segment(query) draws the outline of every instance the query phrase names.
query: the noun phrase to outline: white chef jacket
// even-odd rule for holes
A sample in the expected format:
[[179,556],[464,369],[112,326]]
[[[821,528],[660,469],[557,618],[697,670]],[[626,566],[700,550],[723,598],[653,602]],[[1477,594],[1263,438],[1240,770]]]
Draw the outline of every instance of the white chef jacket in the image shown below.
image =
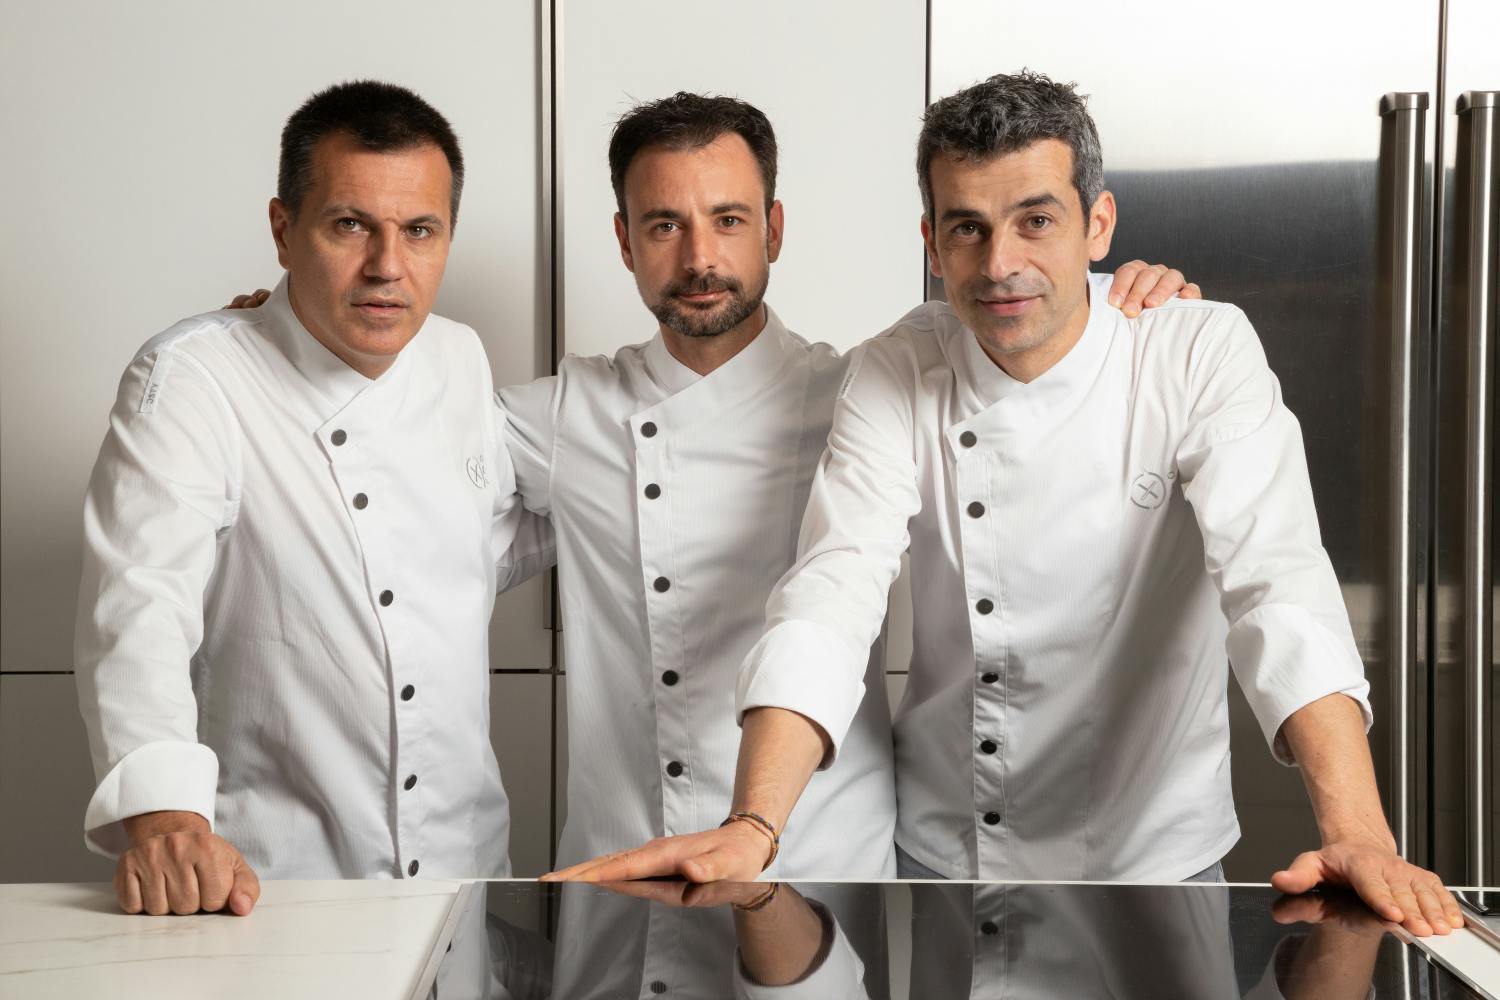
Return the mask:
[[265,878],[499,876],[508,873],[508,804],[489,740],[487,626],[497,586],[550,557],[550,536],[519,508],[493,402],[488,363],[474,331],[434,315],[378,380],[358,374],[306,333],[289,306],[285,278],[260,309],[211,313],[183,321],[147,343],[124,374],[85,502],[83,568],[75,647],[80,700],[99,784],[85,815],[86,842],[97,853],[116,854],[129,847],[120,820],[154,810],[197,811]]
[[768,631],[745,659],[739,707],[777,706],[802,712],[840,742],[858,703],[865,652],[880,626],[900,555],[910,545],[915,627],[909,685],[895,721],[900,845],[922,864],[951,877],[1178,881],[1218,861],[1238,837],[1230,787],[1225,651],[1277,757],[1289,759],[1276,734],[1289,714],[1322,696],[1341,691],[1358,701],[1369,725],[1368,690],[1338,585],[1320,541],[1300,435],[1247,318],[1230,304],[1177,300],[1132,320],[1106,304],[1107,276],[1091,277],[1092,310],[1081,340],[1052,369],[1025,385],[994,365],[946,302],[925,303],[856,353],[809,501],[797,565],[768,603]]
[[[845,364],[829,346],[808,344],[789,332],[768,308],[768,324],[748,347],[702,378],[672,357],[660,336],[607,357],[566,357],[556,376],[500,391],[518,486],[528,509],[550,517],[557,534],[569,726],[568,813],[559,848],[560,866],[638,845],[654,837],[689,833],[720,824],[730,809],[739,741],[734,702],[738,665],[763,629],[764,600],[795,558],[798,521],[826,434]],[[856,677],[869,685],[848,767],[814,777],[785,830],[783,851],[767,878],[890,877],[894,874],[893,832],[895,809],[888,708],[882,679],[883,647],[865,645]]]
[[1158,998],[1174,1000],[1239,1000],[1229,922],[1231,892],[1224,886],[992,885],[952,882],[918,882],[910,885],[912,903],[909,996],[926,1000],[1052,1000],[1058,998]]

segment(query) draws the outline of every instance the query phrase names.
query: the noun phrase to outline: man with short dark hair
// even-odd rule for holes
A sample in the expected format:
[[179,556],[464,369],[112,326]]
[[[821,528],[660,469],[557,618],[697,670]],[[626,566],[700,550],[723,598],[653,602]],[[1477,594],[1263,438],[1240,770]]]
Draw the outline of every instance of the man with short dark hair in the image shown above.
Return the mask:
[[258,895],[258,873],[283,878],[507,875],[508,807],[488,737],[487,625],[497,588],[550,560],[550,540],[537,520],[519,509],[482,347],[472,330],[429,314],[442,279],[457,212],[463,168],[457,138],[441,115],[405,88],[358,81],[313,96],[287,122],[271,228],[286,276],[261,309],[194,316],[149,341],[126,370],[87,494],[76,652],[79,692],[99,783],[84,820],[89,847],[120,858],[114,884],[127,912],[250,911]]
[[[568,814],[558,853],[562,864],[723,821],[729,813],[738,744],[734,692],[739,664],[761,631],[766,597],[795,559],[798,524],[847,364],[829,347],[792,334],[764,301],[772,264],[782,249],[783,206],[775,198],[776,139],[767,116],[744,100],[684,93],[636,106],[616,124],[608,156],[619,210],[614,221],[621,257],[658,324],[653,339],[605,357],[564,357],[556,376],[500,391],[519,491],[528,509],[549,516],[557,534],[562,611],[566,630],[569,736]],[[772,873],[786,877],[880,877],[894,874],[894,797],[883,647],[866,644],[858,672],[870,691],[858,709],[847,765],[817,776]],[[1122,269],[1120,295],[1166,297],[1182,285],[1182,275],[1133,263]],[[743,820],[734,822],[748,837],[760,838]]]
[[767,628],[743,663],[737,709],[745,715],[734,810],[756,815],[766,840],[723,829],[677,838],[561,874],[601,880],[679,872],[693,879],[754,877],[810,775],[839,773],[859,732],[864,653],[878,633],[902,552],[910,550],[915,614],[909,686],[895,724],[901,873],[917,877],[1065,880],[1213,880],[1238,834],[1229,781],[1225,651],[1278,759],[1301,766],[1324,841],[1272,881],[1292,893],[1325,881],[1353,885],[1378,914],[1422,935],[1461,924],[1456,905],[1434,876],[1400,860],[1382,813],[1366,739],[1368,689],[1335,576],[1321,545],[1300,435],[1246,316],[1229,304],[1180,301],[1131,319],[1109,305],[1087,275],[1088,262],[1106,256],[1116,221],[1093,124],[1074,89],[1028,73],[993,78],[929,107],[917,149],[930,269],[944,280],[951,303],[925,303],[854,354],[811,491],[795,565],[770,597]]

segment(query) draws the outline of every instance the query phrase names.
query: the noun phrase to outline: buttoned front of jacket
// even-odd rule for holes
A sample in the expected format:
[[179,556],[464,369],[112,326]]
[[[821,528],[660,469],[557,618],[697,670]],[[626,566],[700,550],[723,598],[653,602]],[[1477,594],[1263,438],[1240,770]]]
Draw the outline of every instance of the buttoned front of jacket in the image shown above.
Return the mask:
[[1054,367],[1027,385],[1014,381],[991,361],[945,303],[929,303],[856,353],[809,499],[798,561],[768,603],[768,629],[745,660],[738,709],[775,705],[816,720],[837,743],[858,705],[854,671],[884,616],[886,594],[909,543],[915,622],[909,683],[895,722],[900,844],[919,862],[950,877],[998,879],[1182,879],[1218,861],[1238,837],[1229,780],[1226,653],[1275,753],[1289,760],[1277,734],[1288,714],[1321,696],[1344,692],[1368,713],[1367,689],[1336,579],[1321,547],[1298,429],[1243,313],[1219,303],[1174,303],[1130,321],[1104,303],[1108,279],[1093,276],[1091,316],[1077,344]]
[[[557,532],[569,717],[568,815],[559,851],[560,865],[636,845],[652,837],[692,832],[718,824],[729,811],[739,739],[733,702],[738,663],[761,629],[766,596],[794,558],[799,519],[844,367],[832,350],[796,339],[771,313],[766,327],[742,352],[704,378],[672,359],[660,337],[607,358],[565,358],[556,377],[501,391],[518,485],[527,508],[550,517]],[[862,764],[838,775],[819,775],[785,831],[785,849],[772,874],[881,877],[895,869],[890,841],[894,813],[888,717],[883,685],[883,648],[861,661],[871,690]],[[836,810],[869,817],[856,834],[822,832]]]
[[1238,1000],[1234,947],[1230,931],[1230,894],[1227,889],[1093,885],[981,885],[941,882],[911,884],[912,905],[910,997],[1039,1000],[1056,997],[1163,997]]
[[487,363],[472,331],[433,316],[380,379],[365,379],[323,348],[296,322],[283,283],[264,308],[190,319],[149,344],[126,374],[85,505],[85,567],[77,636],[80,694],[101,781],[85,820],[91,846],[110,853],[124,848],[120,819],[161,808],[200,811],[266,877],[492,876],[507,873],[508,809],[488,735],[487,623],[497,585],[551,558],[544,525],[520,510],[491,400]]

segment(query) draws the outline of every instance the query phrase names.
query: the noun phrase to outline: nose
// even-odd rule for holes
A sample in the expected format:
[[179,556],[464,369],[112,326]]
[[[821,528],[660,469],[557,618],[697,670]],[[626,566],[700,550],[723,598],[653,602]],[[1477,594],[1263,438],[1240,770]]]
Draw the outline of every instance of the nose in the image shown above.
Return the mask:
[[399,280],[404,275],[404,266],[400,233],[393,227],[375,227],[366,245],[366,254],[363,271],[365,277],[373,281],[390,282]]
[[693,225],[687,227],[684,234],[685,238],[681,241],[682,263],[684,270],[691,274],[702,274],[715,269],[717,264],[716,244],[712,228],[704,225]]
[[998,228],[991,237],[982,269],[984,277],[992,283],[998,284],[1021,272],[1025,266],[1020,237],[1010,233],[1005,227]]

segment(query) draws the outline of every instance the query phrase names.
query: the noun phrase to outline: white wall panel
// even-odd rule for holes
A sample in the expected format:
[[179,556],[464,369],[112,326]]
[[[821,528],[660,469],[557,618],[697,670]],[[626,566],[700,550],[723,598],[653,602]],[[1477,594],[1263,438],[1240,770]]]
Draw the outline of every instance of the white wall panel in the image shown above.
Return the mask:
[[[938,99],[991,75],[1028,67],[1058,80],[1075,81],[1089,98],[1104,150],[1106,170],[1174,169],[1274,162],[1336,160],[1357,157],[1376,134],[1376,105],[1386,91],[1431,91],[1437,32],[1437,0],[1371,0],[1358,6],[1361,45],[1344,47],[1334,42],[1349,33],[1351,8],[1341,3],[1270,0],[1253,4],[1204,4],[1190,0],[1158,0],[1135,17],[1108,0],[1046,4],[998,3],[987,0],[932,0],[932,97]],[[1274,142],[1263,127],[1274,124]],[[1402,58],[1420,49],[1421,58]]]
[[913,647],[913,626],[914,616],[908,555],[902,555],[900,572],[889,593],[886,629],[886,670],[896,672],[908,671],[910,664]]
[[552,841],[551,801],[552,743],[552,699],[553,677],[549,674],[499,674],[491,674],[491,738],[510,804],[511,818],[510,860],[514,877],[534,877],[549,871]]
[[[130,5],[60,0],[8,5],[0,45],[0,115],[7,133],[0,180],[21,220],[0,248],[0,617],[0,669],[55,669],[69,666],[82,494],[121,372],[140,343],[181,317],[223,305],[234,292],[272,283],[280,277],[265,217],[274,189],[279,131],[286,117],[313,91],[339,80],[375,76],[412,86],[448,116],[463,139],[469,175],[439,312],[475,326],[484,337],[498,383],[523,381],[547,370],[551,347],[538,325],[538,130],[536,17],[533,3],[438,2],[415,9],[394,0],[373,0],[358,7],[265,0],[249,8],[175,0]],[[547,657],[547,633],[529,627],[507,637],[515,665],[535,665]],[[533,586],[503,600],[519,622],[541,622],[540,591]]]
[[83,816],[95,786],[84,727],[78,708],[72,675],[18,675],[0,676],[0,814],[0,882],[83,881],[110,881],[114,863],[89,852],[83,842]]
[[909,674],[904,673],[889,673],[886,677],[886,685],[889,705],[893,719],[898,711],[908,683]]
[[562,11],[562,163],[565,350],[577,354],[603,354],[652,337],[656,328],[619,256],[612,226],[615,205],[607,164],[607,143],[613,122],[634,103],[686,90],[735,95],[763,109],[776,129],[780,148],[778,193],[786,212],[785,249],[773,270],[767,299],[792,330],[845,349],[881,331],[921,299],[923,275],[918,227],[920,208],[914,177],[914,143],[923,106],[925,62],[925,4],[919,0],[881,0],[860,4],[773,0],[751,6],[726,0],[710,0],[687,7],[664,0],[558,0]]
[[567,817],[568,735],[567,692],[567,677],[561,672],[556,675],[555,687],[557,708],[554,717],[553,747],[554,777],[556,791],[554,813],[555,819],[553,849],[554,860],[558,841]]

